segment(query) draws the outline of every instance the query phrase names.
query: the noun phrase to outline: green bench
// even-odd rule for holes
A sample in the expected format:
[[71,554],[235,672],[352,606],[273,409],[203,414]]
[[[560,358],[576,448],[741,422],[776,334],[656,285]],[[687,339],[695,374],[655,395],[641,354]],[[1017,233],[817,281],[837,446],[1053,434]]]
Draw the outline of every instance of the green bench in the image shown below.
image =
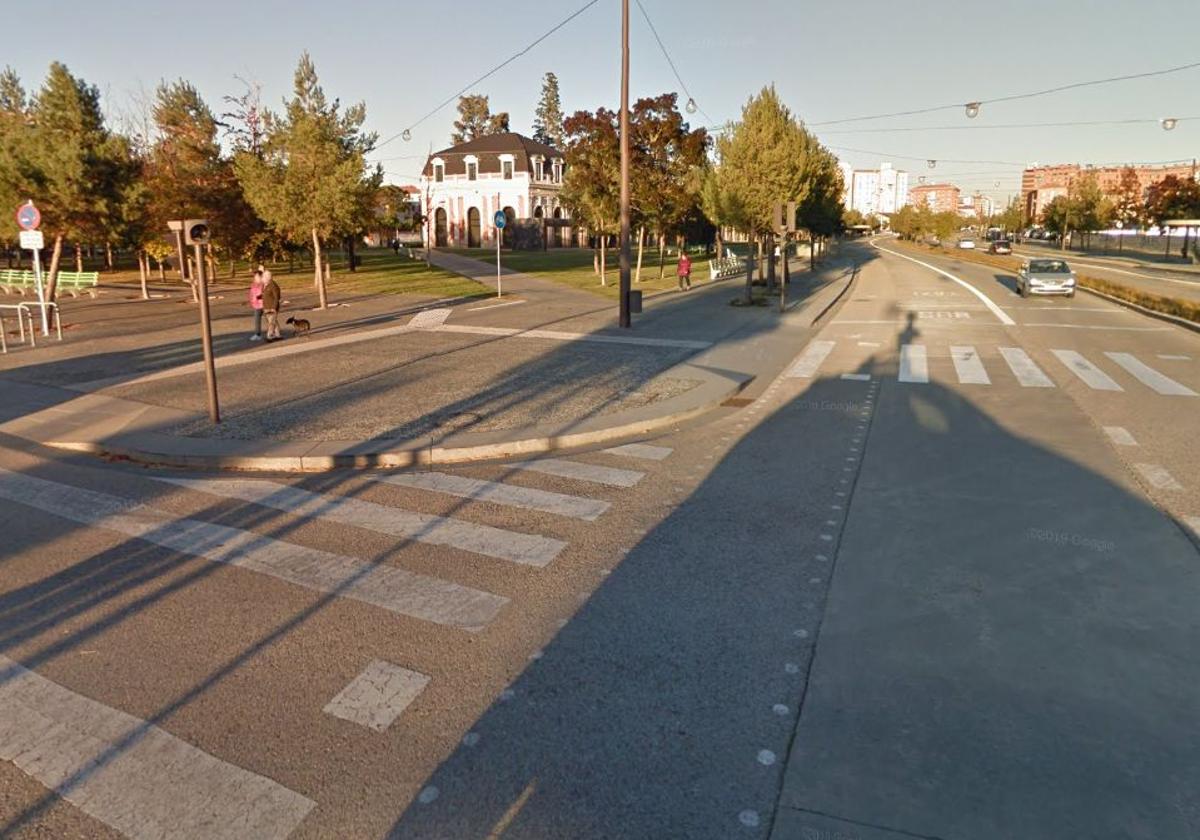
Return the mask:
[[[78,272],[60,271],[58,277],[58,288],[69,293],[74,297],[78,297],[82,291],[94,297],[98,295],[99,272]],[[17,293],[23,296],[27,290],[36,291],[36,281],[33,272],[26,270],[4,269],[0,271],[0,288],[7,294]]]

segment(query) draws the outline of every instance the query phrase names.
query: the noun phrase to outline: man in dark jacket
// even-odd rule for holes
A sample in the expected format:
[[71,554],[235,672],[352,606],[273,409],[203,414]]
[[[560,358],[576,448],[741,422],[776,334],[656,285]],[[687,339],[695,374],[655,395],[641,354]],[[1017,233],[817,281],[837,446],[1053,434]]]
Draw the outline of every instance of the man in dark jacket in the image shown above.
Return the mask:
[[280,288],[269,271],[265,271],[261,295],[264,314],[267,326],[266,339],[269,341],[281,338],[278,315],[281,303],[281,292]]

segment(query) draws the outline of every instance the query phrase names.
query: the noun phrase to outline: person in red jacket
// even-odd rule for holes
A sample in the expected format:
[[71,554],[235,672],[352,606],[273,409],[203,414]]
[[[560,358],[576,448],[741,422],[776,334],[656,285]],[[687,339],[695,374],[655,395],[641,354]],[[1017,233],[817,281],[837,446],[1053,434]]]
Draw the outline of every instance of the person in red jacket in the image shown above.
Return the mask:
[[690,277],[691,271],[691,261],[687,254],[681,250],[679,261],[677,268],[677,273],[680,290],[691,290],[691,285]]

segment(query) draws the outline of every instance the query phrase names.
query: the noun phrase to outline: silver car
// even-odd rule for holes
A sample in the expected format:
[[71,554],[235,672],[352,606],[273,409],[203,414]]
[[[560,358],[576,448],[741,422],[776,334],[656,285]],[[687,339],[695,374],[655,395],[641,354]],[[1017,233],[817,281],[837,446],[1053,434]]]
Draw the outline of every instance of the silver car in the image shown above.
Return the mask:
[[1023,263],[1019,271],[1017,281],[1018,291],[1022,297],[1027,297],[1031,294],[1049,295],[1058,294],[1073,298],[1076,288],[1076,276],[1069,266],[1064,260],[1054,259],[1033,259]]

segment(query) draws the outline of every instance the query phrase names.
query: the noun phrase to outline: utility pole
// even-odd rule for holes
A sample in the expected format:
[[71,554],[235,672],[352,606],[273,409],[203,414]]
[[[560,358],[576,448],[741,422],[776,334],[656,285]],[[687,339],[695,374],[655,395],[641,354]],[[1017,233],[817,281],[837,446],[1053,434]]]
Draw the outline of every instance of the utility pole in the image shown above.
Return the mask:
[[622,0],[621,100],[620,106],[620,230],[619,281],[619,326],[623,328],[631,327],[630,301],[631,287],[630,194],[629,89],[629,0]]

